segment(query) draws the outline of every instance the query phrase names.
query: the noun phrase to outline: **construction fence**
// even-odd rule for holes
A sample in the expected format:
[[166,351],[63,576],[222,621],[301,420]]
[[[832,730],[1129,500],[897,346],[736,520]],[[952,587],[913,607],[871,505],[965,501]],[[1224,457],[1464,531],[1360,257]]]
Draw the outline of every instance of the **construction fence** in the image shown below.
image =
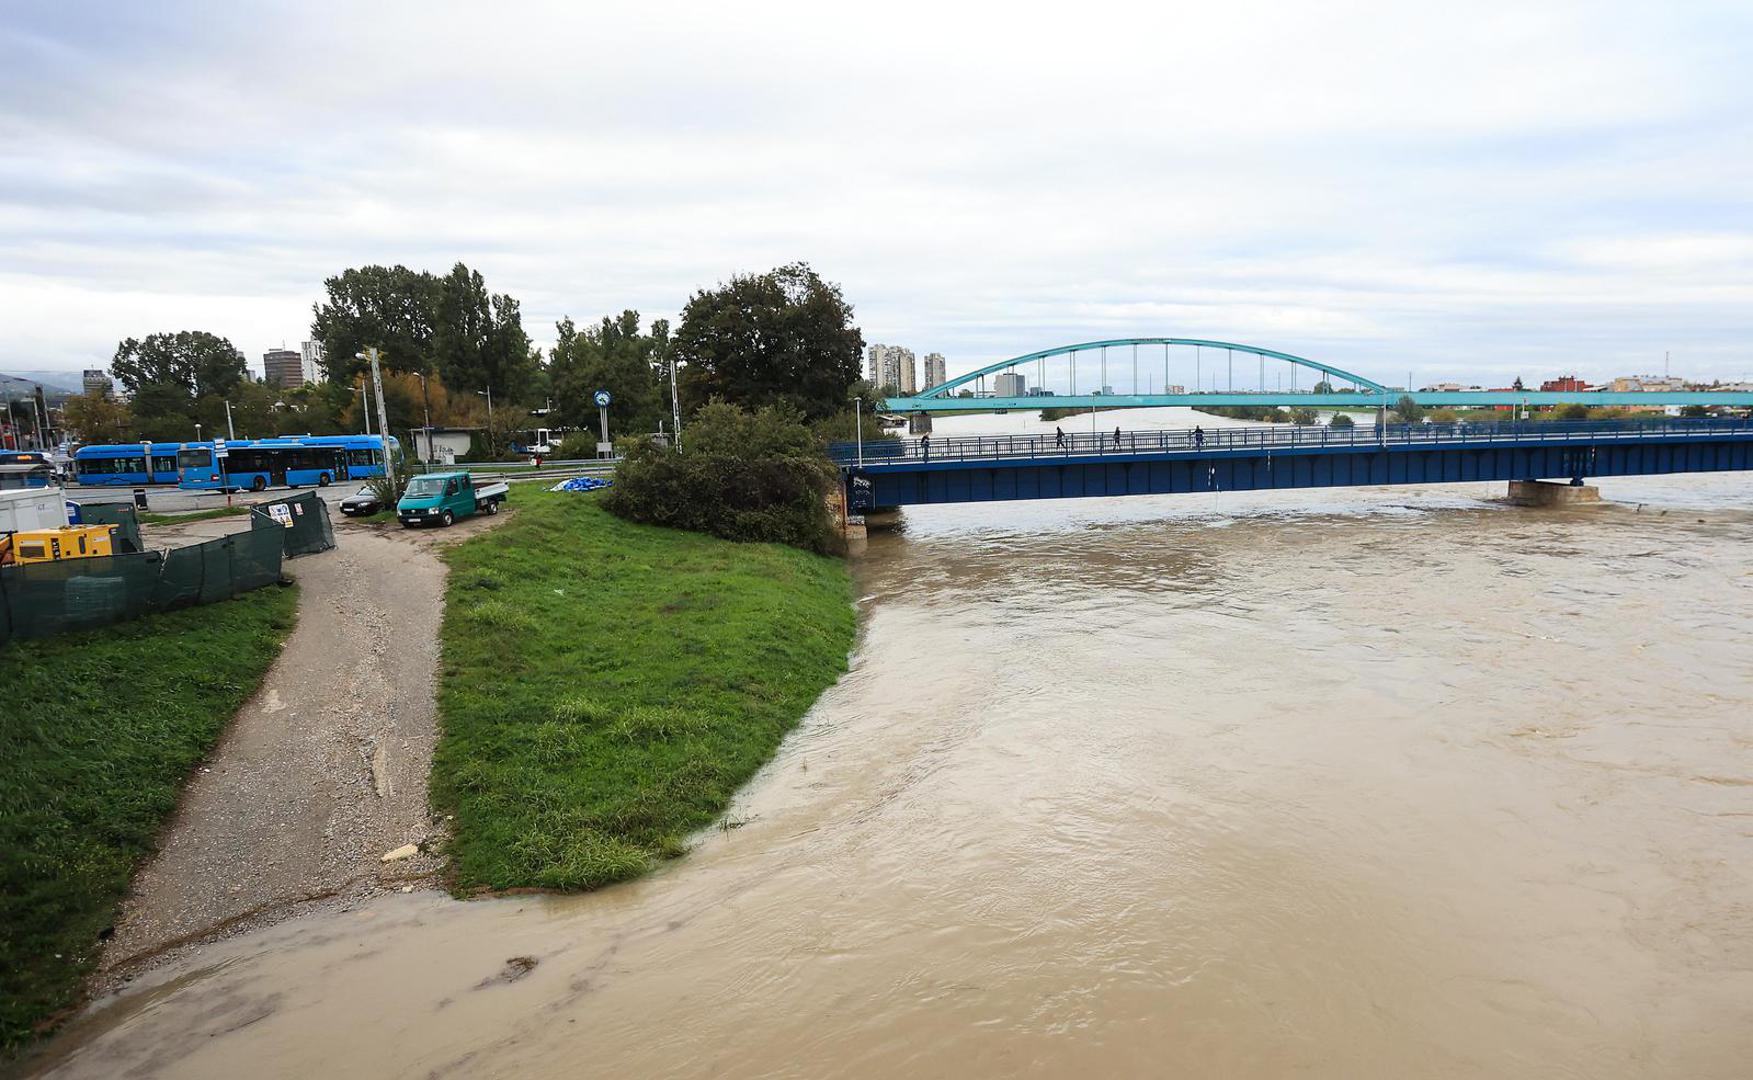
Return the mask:
[[82,519],[89,524],[118,524],[117,537],[132,549],[110,556],[0,567],[0,645],[12,638],[32,638],[97,627],[185,607],[216,602],[280,581],[284,557],[326,550],[335,546],[333,528],[324,503],[312,492],[252,508],[250,529],[191,546],[144,552],[132,507],[87,505]]

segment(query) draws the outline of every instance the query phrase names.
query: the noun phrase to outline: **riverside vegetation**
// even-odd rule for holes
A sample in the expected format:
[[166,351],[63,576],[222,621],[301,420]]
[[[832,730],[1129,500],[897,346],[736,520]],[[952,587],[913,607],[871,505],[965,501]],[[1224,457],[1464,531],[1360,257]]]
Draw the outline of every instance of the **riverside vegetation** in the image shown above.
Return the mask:
[[16,1051],[77,1002],[136,867],[152,852],[159,829],[174,810],[189,771],[207,754],[237,709],[253,694],[295,622],[296,589],[267,587],[224,602],[146,617],[108,628],[0,646],[0,764],[0,1052]]
[[599,495],[521,491],[511,520],[450,550],[439,703],[443,731],[433,764],[434,805],[454,816],[454,888],[460,893],[517,887],[588,889],[631,878],[684,850],[687,834],[713,821],[820,695],[845,670],[855,631],[849,574],[842,562],[778,544],[744,543],[626,521],[607,512]]

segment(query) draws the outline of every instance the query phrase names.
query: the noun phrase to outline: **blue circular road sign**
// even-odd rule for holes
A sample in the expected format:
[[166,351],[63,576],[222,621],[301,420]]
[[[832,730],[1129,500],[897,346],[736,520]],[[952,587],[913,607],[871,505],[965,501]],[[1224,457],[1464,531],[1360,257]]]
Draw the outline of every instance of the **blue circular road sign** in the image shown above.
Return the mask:
[[595,404],[600,407],[605,408],[609,406],[611,402],[611,397],[608,391],[604,390],[597,390],[594,395]]

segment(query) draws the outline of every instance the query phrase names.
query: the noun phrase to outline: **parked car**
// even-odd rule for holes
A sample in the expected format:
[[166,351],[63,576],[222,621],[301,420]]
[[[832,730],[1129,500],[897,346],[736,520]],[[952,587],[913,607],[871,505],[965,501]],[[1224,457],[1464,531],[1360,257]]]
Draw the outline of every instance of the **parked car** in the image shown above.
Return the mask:
[[384,504],[370,486],[363,486],[358,491],[341,502],[340,507],[342,513],[348,516],[368,516],[384,509]]

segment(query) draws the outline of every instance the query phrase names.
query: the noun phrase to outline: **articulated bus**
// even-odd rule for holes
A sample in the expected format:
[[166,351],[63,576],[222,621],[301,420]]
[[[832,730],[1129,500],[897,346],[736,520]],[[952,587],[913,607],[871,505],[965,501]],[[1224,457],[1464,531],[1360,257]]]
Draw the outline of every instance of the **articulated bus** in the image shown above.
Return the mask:
[[[227,440],[225,458],[215,458],[213,442],[185,443],[177,458],[181,471],[180,487],[191,490],[260,491],[272,486],[327,486],[332,483],[383,475],[383,439],[378,436],[289,436],[257,440]],[[399,453],[399,443],[393,438],[389,439],[390,453]]]
[[84,486],[141,486],[155,484],[171,484],[179,482],[177,455],[185,443],[171,442],[158,443],[142,442],[129,444],[82,445],[73,452],[73,468],[75,483]]

